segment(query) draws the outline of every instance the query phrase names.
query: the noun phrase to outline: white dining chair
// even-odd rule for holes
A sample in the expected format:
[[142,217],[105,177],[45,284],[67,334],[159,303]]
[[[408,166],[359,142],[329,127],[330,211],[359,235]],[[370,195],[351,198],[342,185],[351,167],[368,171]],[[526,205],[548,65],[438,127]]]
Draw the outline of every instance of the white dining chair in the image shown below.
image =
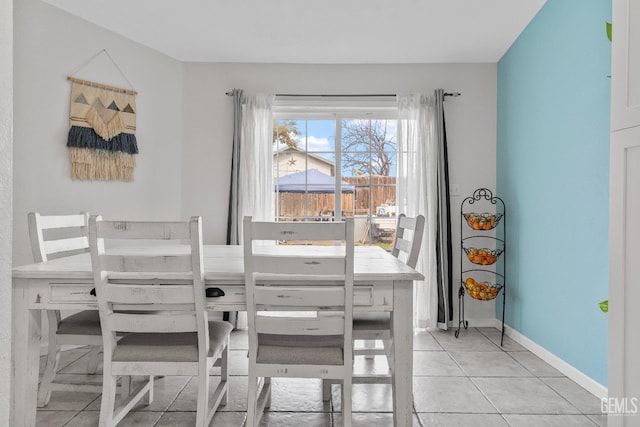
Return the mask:
[[[369,359],[379,355],[385,355],[389,369],[387,374],[358,374],[353,376],[353,383],[392,383],[394,373],[394,362],[391,351],[393,338],[390,312],[356,312],[353,316],[353,326],[354,356],[363,356]],[[425,218],[422,214],[415,217],[408,217],[401,213],[398,217],[394,241],[391,254],[405,263],[412,268],[416,267],[424,234]],[[330,400],[332,381],[326,380],[323,383],[323,400]],[[356,341],[362,342],[365,346],[364,348],[355,347]],[[382,341],[383,348],[375,348],[378,340]]]
[[[39,386],[37,402],[38,407],[43,407],[49,404],[52,391],[78,391],[99,392],[102,388],[101,384],[84,380],[80,382],[57,374],[62,345],[92,346],[87,358],[87,374],[95,374],[99,363],[99,353],[102,347],[102,338],[98,310],[84,310],[63,318],[59,310],[45,310],[48,328],[47,358],[44,372]],[[89,251],[88,233],[87,229],[89,214],[85,213],[65,215],[43,215],[31,211],[27,216],[29,234],[34,262],[43,262]]]
[[[287,222],[253,222],[251,217],[245,217],[243,224],[244,242],[245,281],[247,302],[249,349],[247,427],[256,427],[265,408],[270,405],[271,377],[315,378],[337,380],[343,383],[342,396],[343,426],[350,426],[352,411],[351,383],[353,362],[352,353],[354,233],[353,218],[342,222],[291,223]],[[333,240],[346,243],[339,246],[325,246],[316,251],[300,253],[298,246],[275,245],[274,240],[283,243],[312,241]],[[300,316],[300,312],[325,311],[331,311],[332,315],[326,317]],[[263,241],[272,241],[270,246]]]
[[[197,377],[198,388],[196,426],[204,427],[209,425],[219,405],[226,405],[228,397],[228,372],[229,338],[232,326],[227,322],[209,320],[206,305],[204,279],[201,217],[194,217],[184,222],[152,222],[106,221],[99,217],[90,217],[89,236],[92,265],[100,315],[104,351],[103,386],[99,425],[105,427],[116,426],[142,398],[152,402],[154,376],[176,375]],[[144,239],[146,249],[135,251],[129,247],[129,252],[105,251],[105,239],[127,240]],[[138,384],[128,394],[122,393],[116,402],[116,381],[118,376],[142,376],[148,379]],[[219,384],[210,397],[210,372],[217,361],[221,369]],[[177,243],[188,241],[187,245],[161,245],[150,247],[150,240]],[[124,334],[118,341],[117,333]]]

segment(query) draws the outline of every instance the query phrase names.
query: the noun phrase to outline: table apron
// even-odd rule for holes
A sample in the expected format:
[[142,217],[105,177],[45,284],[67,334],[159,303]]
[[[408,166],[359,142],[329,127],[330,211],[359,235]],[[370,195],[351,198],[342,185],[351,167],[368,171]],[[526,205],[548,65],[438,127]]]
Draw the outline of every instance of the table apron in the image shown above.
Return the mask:
[[[49,309],[74,310],[97,309],[96,297],[90,293],[94,288],[93,282],[85,279],[31,279],[15,283],[25,285],[26,303],[28,309]],[[393,284],[386,282],[360,284],[354,285],[354,311],[393,311]],[[224,296],[207,298],[207,308],[212,311],[246,311],[246,298],[244,286],[239,284],[207,284],[206,288],[217,288],[224,292]]]

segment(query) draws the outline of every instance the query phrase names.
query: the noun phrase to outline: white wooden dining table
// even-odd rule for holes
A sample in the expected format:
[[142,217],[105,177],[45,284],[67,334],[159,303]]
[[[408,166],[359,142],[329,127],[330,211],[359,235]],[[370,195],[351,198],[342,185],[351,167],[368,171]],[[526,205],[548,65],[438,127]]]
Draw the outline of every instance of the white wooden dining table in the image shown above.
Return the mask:
[[[41,312],[46,309],[77,310],[97,309],[96,297],[90,292],[94,288],[89,254],[85,253],[55,260],[13,268],[13,317],[12,426],[35,426],[41,331]],[[392,348],[395,365],[395,375],[393,386],[394,426],[413,426],[412,413],[413,330],[413,291],[414,281],[423,279],[422,275],[379,247],[373,246],[359,246],[355,248],[354,267],[354,311],[386,311],[391,313],[394,342]],[[205,282],[207,287],[207,308],[212,311],[245,311],[244,268],[242,246],[204,245]],[[338,246],[273,246],[264,246],[265,251],[294,251],[306,256],[340,250]],[[116,248],[112,250],[125,254],[155,253],[159,247],[141,247]],[[179,281],[188,278],[175,275],[169,279]],[[175,246],[170,250],[183,251],[186,247]],[[153,277],[140,276],[137,280],[153,280]],[[163,246],[162,253],[168,249]],[[169,281],[164,277],[162,283]]]

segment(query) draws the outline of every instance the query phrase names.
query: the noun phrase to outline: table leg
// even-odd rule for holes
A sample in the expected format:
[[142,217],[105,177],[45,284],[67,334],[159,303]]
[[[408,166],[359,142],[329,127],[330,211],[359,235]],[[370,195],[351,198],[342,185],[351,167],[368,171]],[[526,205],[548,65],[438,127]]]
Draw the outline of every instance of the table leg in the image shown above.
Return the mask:
[[394,426],[399,427],[409,427],[413,425],[413,400],[412,395],[413,348],[413,281],[395,281],[394,288],[392,323],[393,345],[392,349],[395,369],[393,382]]
[[13,362],[12,425],[28,427],[35,426],[36,420],[37,397],[39,362],[39,348],[41,329],[41,311],[28,309],[29,296],[33,295],[29,288],[28,279],[14,279],[13,306]]

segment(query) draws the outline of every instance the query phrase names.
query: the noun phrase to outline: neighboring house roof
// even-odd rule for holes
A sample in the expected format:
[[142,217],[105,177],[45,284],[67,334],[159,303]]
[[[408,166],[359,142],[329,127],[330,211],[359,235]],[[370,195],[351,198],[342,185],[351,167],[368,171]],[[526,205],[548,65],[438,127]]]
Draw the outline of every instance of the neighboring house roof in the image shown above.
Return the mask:
[[[296,172],[274,179],[274,190],[279,192],[302,193],[306,192],[311,193],[335,193],[335,176],[327,175],[315,169],[310,169],[306,171]],[[354,193],[355,186],[341,180],[341,191],[344,193]]]
[[335,168],[335,163],[325,158],[313,153],[306,152],[297,148],[293,147],[286,146],[281,148],[274,152],[274,156],[277,154],[284,154],[292,152],[298,153],[302,155],[305,155],[323,162]]

